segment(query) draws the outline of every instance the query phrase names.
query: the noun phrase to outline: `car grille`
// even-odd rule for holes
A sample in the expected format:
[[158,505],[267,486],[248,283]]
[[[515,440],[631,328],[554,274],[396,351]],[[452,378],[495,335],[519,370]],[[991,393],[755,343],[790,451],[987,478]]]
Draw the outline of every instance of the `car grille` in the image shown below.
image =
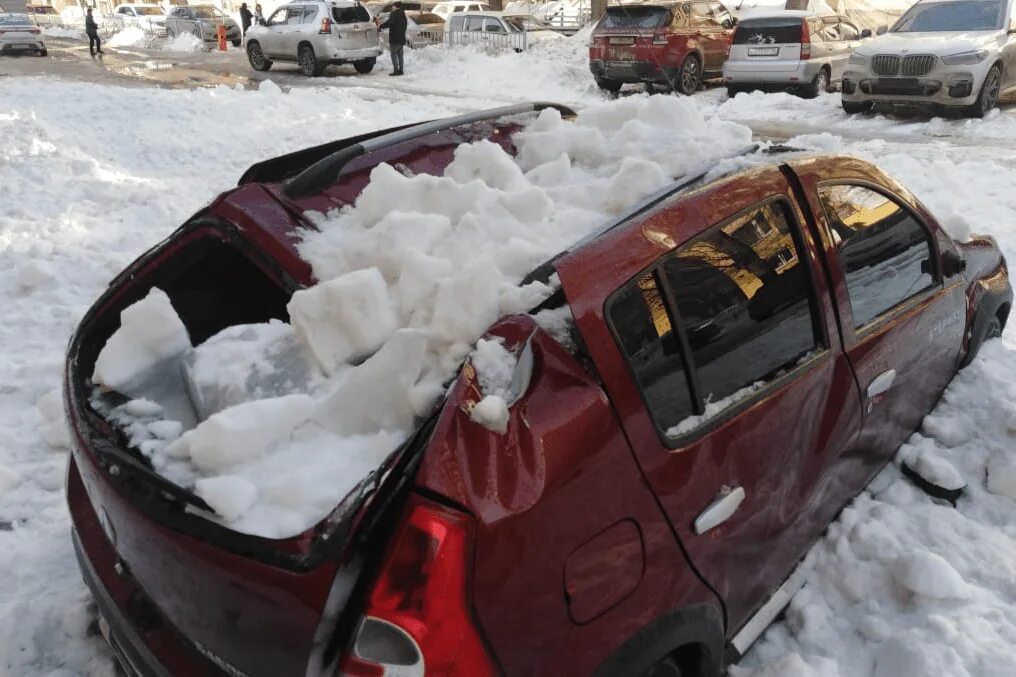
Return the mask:
[[893,55],[875,55],[871,61],[871,67],[873,72],[877,75],[887,76],[896,75],[899,70],[901,60],[899,56]]
[[902,75],[907,76],[922,76],[928,74],[934,66],[936,56],[929,55],[912,55],[904,57],[902,65]]

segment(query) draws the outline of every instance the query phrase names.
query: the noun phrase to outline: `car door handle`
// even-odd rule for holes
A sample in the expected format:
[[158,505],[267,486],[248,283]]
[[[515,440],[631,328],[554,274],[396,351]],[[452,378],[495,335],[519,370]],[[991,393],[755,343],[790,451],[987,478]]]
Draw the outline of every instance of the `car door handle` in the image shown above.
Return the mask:
[[889,369],[875,377],[869,384],[866,391],[868,399],[871,399],[879,395],[884,393],[890,389],[896,377],[896,373],[894,369]]
[[695,534],[701,535],[721,524],[729,519],[739,507],[745,498],[745,490],[741,487],[731,488],[725,485],[721,490],[719,496],[699,514],[694,523]]

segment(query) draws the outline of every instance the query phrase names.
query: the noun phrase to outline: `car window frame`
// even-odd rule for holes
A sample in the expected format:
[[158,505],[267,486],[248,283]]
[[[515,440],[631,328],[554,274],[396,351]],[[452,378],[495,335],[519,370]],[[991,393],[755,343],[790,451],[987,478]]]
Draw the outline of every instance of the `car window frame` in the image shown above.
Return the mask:
[[[688,238],[669,249],[608,294],[604,301],[602,315],[630,379],[641,400],[643,410],[664,449],[669,453],[680,453],[745,411],[780,393],[784,389],[821,367],[833,357],[833,338],[828,334],[819,297],[819,280],[805,233],[807,218],[798,202],[785,193],[777,193],[755,201],[748,206],[711,223]],[[697,370],[690,352],[685,327],[676,311],[676,300],[663,272],[663,264],[688,243],[710,230],[774,203],[782,203],[789,230],[801,265],[806,266],[809,284],[809,307],[816,344],[808,356],[786,370],[784,374],[769,381],[762,387],[681,435],[669,436],[652,414],[649,401],[621,341],[610,311],[613,302],[627,289],[649,275],[655,276],[666,314],[674,332],[678,335],[680,358],[685,370],[685,376],[690,392],[692,380],[698,376],[690,374],[690,366]],[[693,397],[693,416],[702,415],[694,409],[695,402]],[[679,420],[668,427],[679,425]]]
[[[266,27],[271,28],[287,25],[288,17],[288,10],[291,5],[282,5],[275,10],[266,20]],[[273,23],[273,19],[281,13],[285,19],[277,23]]]
[[[941,267],[941,253],[935,232],[922,217],[903,200],[885,187],[873,182],[860,179],[830,179],[816,184],[815,191],[816,203],[822,211],[823,220],[820,231],[824,246],[836,257],[840,277],[849,305],[851,325],[854,321],[853,304],[850,298],[846,277],[838,246],[832,236],[829,218],[821,192],[823,188],[831,186],[859,186],[875,192],[892,201],[909,214],[924,232],[931,252],[932,276],[932,285],[913,295],[876,316],[862,326],[852,326],[855,345],[872,335],[879,333],[882,327],[894,321],[942,290],[945,282]],[[838,307],[839,315],[843,317],[843,309]],[[834,297],[834,305],[838,305],[838,300]]]

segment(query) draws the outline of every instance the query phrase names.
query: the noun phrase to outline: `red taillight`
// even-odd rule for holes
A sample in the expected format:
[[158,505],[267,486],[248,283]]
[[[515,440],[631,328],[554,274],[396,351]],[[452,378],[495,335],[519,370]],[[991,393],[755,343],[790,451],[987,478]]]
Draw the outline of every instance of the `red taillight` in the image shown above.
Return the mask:
[[41,32],[41,30],[37,28],[33,28],[29,30],[30,35],[31,34],[40,34]]
[[807,21],[802,21],[801,37],[800,56],[801,61],[810,59],[811,53],[810,33]]
[[327,18],[322,19],[321,26],[319,32],[321,34],[327,34],[331,33],[332,22],[330,18],[326,17]]
[[419,497],[412,495],[368,596],[362,618],[349,652],[342,664],[342,674],[352,677],[380,677],[387,674],[416,675],[431,677],[480,677],[497,674],[471,615],[468,599],[469,562],[472,556],[472,518]]

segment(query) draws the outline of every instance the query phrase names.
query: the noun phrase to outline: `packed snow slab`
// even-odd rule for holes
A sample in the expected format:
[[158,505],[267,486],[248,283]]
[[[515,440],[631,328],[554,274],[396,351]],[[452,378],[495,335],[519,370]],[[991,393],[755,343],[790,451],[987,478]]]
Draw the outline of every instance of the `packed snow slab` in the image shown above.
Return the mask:
[[[299,249],[313,267],[317,285],[294,293],[287,307],[291,325],[277,321],[226,328],[193,349],[168,297],[158,290],[124,311],[122,326],[103,349],[93,382],[136,398],[108,413],[163,476],[193,489],[216,511],[215,518],[233,529],[270,537],[292,536],[320,521],[385,455],[395,451],[437,404],[471,350],[487,395],[473,411],[473,421],[501,433],[508,423],[515,358],[495,341],[477,341],[498,317],[532,309],[554,290],[542,282],[518,285],[527,273],[647,196],[680,179],[701,174],[719,161],[751,149],[750,131],[740,125],[703,118],[692,101],[671,96],[617,101],[583,110],[573,121],[565,121],[555,108],[520,118],[513,156],[489,140],[460,145],[442,175],[407,175],[387,163],[379,165],[354,205],[330,214],[310,214],[320,229],[308,232]],[[282,476],[300,491],[275,490]],[[181,410],[179,390],[185,390],[191,413]],[[169,393],[163,384],[179,380],[185,384]],[[155,401],[158,411],[136,403]]]

